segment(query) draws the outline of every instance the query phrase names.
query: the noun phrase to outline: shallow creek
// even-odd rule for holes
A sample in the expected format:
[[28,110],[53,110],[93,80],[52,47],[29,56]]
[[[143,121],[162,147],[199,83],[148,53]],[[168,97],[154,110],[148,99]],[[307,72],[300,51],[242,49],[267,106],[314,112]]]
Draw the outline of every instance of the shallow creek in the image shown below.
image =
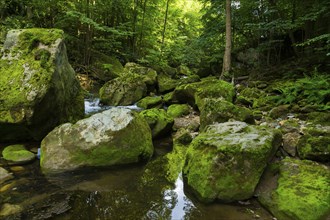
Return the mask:
[[[122,167],[102,168],[90,168],[53,176],[45,176],[40,172],[38,160],[31,164],[23,165],[23,169],[15,170],[12,166],[4,165],[6,169],[14,173],[15,178],[0,186],[0,205],[6,204],[6,206],[16,210],[15,214],[5,217],[4,219],[89,219],[93,220],[98,219],[210,219],[239,220],[262,219],[272,219],[274,218],[253,199],[233,204],[222,204],[218,202],[206,205],[198,202],[185,186],[181,173],[174,182],[169,182],[166,178],[166,173],[163,169],[162,159],[172,148],[170,139],[155,141],[155,155],[149,164],[139,164]],[[107,108],[98,106],[96,99],[85,102],[87,115]]]

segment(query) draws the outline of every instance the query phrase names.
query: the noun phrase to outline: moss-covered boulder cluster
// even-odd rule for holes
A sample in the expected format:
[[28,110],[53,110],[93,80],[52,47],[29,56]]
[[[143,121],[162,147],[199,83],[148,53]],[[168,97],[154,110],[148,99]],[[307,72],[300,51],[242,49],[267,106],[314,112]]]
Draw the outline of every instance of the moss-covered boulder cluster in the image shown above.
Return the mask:
[[[150,159],[154,153],[153,140],[172,135],[173,151],[160,157],[146,165],[141,184],[153,187],[158,187],[148,169],[172,183],[180,176],[182,170],[186,186],[202,202],[234,202],[251,199],[255,196],[277,219],[326,219],[330,215],[329,180],[330,143],[329,114],[329,77],[324,77],[270,82],[250,81],[236,86],[232,84],[214,77],[201,78],[184,65],[174,68],[160,68],[156,71],[152,68],[129,62],[124,66],[114,57],[110,57],[100,53],[95,53],[92,59],[92,76],[103,84],[99,91],[100,103],[104,105],[110,105],[110,109],[78,121],[83,112],[82,93],[74,73],[67,60],[63,38],[63,32],[59,30],[29,29],[10,31],[1,52],[0,69],[0,141],[19,141],[29,139],[41,140],[41,169],[46,174],[68,171],[85,167],[98,167],[128,164]],[[10,145],[2,151],[3,158],[9,164],[25,163],[32,160],[36,157],[22,145]],[[137,104],[140,109],[136,111],[114,106],[124,106]],[[11,175],[0,168],[0,174],[9,179]]]
[[76,120],[83,117],[84,111],[83,97],[79,83],[72,68],[68,62],[65,45],[63,39],[63,31],[55,29],[25,29],[23,30],[15,30],[9,31],[1,53],[0,66],[0,142],[8,141],[29,140],[33,139],[38,140],[42,139],[46,134],[56,126],[64,122]]

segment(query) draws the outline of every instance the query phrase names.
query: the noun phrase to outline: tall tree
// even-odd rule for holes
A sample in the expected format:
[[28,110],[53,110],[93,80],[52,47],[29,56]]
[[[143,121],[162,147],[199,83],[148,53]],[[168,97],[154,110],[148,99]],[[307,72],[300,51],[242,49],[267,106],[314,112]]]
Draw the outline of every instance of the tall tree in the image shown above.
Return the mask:
[[231,68],[231,58],[232,42],[231,23],[231,0],[226,0],[226,23],[226,42],[225,51],[223,59],[223,65],[222,72],[220,78],[222,79],[230,72]]

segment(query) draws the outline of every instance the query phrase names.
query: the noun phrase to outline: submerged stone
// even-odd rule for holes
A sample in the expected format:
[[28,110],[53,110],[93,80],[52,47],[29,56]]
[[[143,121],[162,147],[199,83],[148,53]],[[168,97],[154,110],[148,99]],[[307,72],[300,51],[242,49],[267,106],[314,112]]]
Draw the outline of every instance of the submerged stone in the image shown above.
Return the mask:
[[281,134],[276,130],[266,127],[249,125],[243,122],[232,122],[220,123],[209,126],[193,140],[188,149],[184,172],[189,186],[201,201],[210,202],[216,199],[226,202],[249,199],[253,194],[256,186],[269,160],[273,157],[281,142]]
[[151,138],[151,132],[149,127],[145,120],[136,112],[122,108],[113,108],[111,109],[94,115],[86,119],[81,120],[74,124],[66,123],[56,128],[45,137],[41,144],[41,159],[40,164],[43,172],[47,173],[67,171],[86,166],[107,166],[132,163],[151,158],[153,151],[153,146]]
[[9,31],[3,49],[4,49],[0,61],[0,142],[8,141],[27,140],[35,139],[40,140],[51,130],[59,124],[78,119],[84,116],[84,108],[83,97],[79,83],[75,76],[75,72],[68,62],[65,45],[63,39],[64,38],[63,31],[56,29],[24,29]]
[[[330,195],[329,191],[330,181],[330,171],[328,167],[311,161],[286,158],[277,164],[273,164],[266,180],[262,185],[266,185],[259,190],[259,201],[278,219],[289,220],[293,219],[300,220],[313,220],[328,219],[330,216]],[[274,178],[274,183],[269,182],[270,178]]]
[[6,181],[14,178],[12,174],[5,169],[1,167],[0,168],[0,184],[4,183]]

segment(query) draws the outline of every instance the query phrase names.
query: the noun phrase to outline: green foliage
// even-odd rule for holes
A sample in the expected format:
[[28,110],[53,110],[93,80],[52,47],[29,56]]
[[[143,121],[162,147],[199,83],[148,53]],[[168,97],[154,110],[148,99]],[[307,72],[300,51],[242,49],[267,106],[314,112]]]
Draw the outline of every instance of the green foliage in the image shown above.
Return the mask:
[[318,73],[311,76],[307,76],[303,78],[297,80],[296,82],[290,81],[285,82],[280,84],[276,90],[280,92],[280,95],[274,98],[278,104],[286,104],[299,103],[304,104],[319,105],[319,108],[324,110],[329,109],[330,93],[330,77],[326,75],[322,75]]

